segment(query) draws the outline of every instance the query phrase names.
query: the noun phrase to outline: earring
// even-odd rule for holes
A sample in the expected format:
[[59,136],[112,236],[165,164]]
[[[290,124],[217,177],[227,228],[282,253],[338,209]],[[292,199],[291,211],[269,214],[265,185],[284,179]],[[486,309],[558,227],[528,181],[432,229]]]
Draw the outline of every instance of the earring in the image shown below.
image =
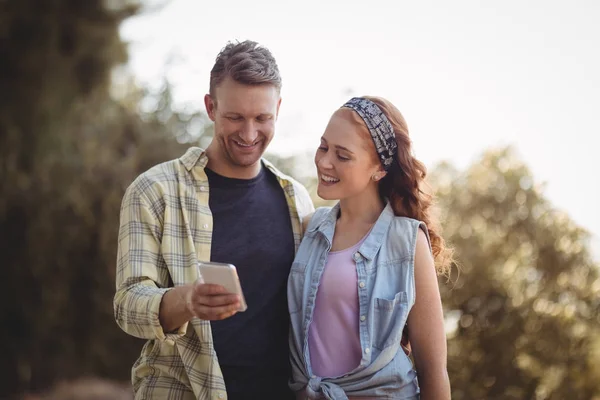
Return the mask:
[[372,180],[374,181],[378,181],[380,179],[379,176],[380,175],[375,174],[373,175],[372,176]]

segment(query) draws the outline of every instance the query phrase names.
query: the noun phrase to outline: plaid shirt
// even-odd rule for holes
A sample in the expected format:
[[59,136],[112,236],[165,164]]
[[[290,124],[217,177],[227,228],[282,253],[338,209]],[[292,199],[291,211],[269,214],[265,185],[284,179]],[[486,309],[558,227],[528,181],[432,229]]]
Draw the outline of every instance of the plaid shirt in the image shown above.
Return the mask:
[[[210,260],[213,221],[209,205],[209,184],[204,169],[209,159],[201,148],[192,147],[180,158],[156,166],[139,176],[126,190],[121,207],[114,306],[115,319],[120,327],[128,334],[148,340],[132,370],[132,381],[137,398],[150,399],[227,399],[225,385],[213,345],[210,322],[194,318],[174,332],[164,332],[159,321],[159,307],[163,294],[174,286],[192,283],[198,278],[197,260]],[[288,202],[295,242],[297,251],[302,237],[302,218],[314,210],[309,194],[304,187],[263,160],[265,166],[276,175]]]

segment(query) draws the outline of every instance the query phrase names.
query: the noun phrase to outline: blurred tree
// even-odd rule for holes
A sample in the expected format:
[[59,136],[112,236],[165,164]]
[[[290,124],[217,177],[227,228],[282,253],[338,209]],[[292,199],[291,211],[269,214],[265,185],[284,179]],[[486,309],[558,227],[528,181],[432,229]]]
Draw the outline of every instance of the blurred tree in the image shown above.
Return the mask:
[[445,163],[433,170],[431,183],[437,190],[445,228],[445,235],[456,248],[462,271],[454,284],[442,284],[443,300],[449,319],[457,322],[456,330],[449,334],[449,369],[453,390],[453,399],[591,399],[600,397],[600,354],[598,345],[600,314],[600,280],[598,266],[593,263],[588,248],[589,235],[562,212],[555,210],[545,198],[526,166],[519,160],[512,148],[488,152],[463,173]]
[[[98,282],[85,275],[97,262],[97,251],[90,251],[91,243],[98,240],[102,232],[78,230],[77,222],[82,210],[78,203],[82,195],[81,188],[71,184],[74,174],[83,164],[81,157],[73,156],[73,146],[84,143],[88,128],[73,132],[78,138],[65,134],[66,122],[87,99],[102,95],[108,85],[111,66],[125,61],[125,48],[118,35],[118,26],[121,20],[135,10],[128,6],[108,11],[101,1],[76,2],[70,1],[41,2],[23,0],[0,3],[0,117],[0,202],[1,252],[6,273],[0,297],[2,336],[0,342],[5,383],[0,390],[8,394],[27,388],[43,386],[57,374],[69,372],[69,366],[58,364],[57,359],[68,360],[82,349],[80,342],[72,340],[91,328],[87,323],[99,321],[89,310],[90,297],[78,298],[72,296],[78,292],[86,292]],[[85,208],[96,208],[99,204],[85,204]]]
[[[24,0],[0,3],[0,108],[0,248],[5,275],[0,293],[0,368],[3,372],[0,399],[25,391],[42,391],[58,380],[94,375],[112,379],[128,380],[132,363],[139,353],[141,341],[128,337],[115,325],[112,312],[117,234],[120,203],[125,188],[142,171],[158,163],[178,156],[188,147],[177,143],[172,137],[182,138],[182,130],[201,129],[196,122],[203,117],[198,113],[180,113],[173,110],[168,84],[156,96],[156,106],[147,112],[132,110],[126,102],[116,101],[110,97],[110,75],[113,67],[126,61],[125,47],[117,34],[120,22],[136,10],[132,1],[57,1],[50,3]],[[139,101],[150,101],[151,94],[138,90]]]

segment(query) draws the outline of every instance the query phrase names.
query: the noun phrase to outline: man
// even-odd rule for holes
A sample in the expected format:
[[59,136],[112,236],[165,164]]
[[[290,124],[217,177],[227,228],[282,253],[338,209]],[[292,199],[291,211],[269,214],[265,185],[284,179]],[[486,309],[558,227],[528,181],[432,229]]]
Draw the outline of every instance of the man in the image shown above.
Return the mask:
[[[128,334],[148,340],[132,370],[132,378],[136,399],[251,399],[264,398],[285,399],[292,395],[287,386],[289,373],[288,344],[287,277],[302,235],[302,218],[313,211],[313,205],[305,188],[273,167],[262,156],[272,138],[281,100],[280,96],[281,80],[276,62],[268,50],[251,41],[227,45],[218,55],[210,76],[210,92],[205,97],[206,112],[214,123],[215,137],[207,149],[191,148],[179,159],[155,166],[137,178],[127,190],[122,203],[114,307],[116,322]],[[197,262],[208,260],[233,264],[237,267],[248,310],[236,314],[239,300],[236,295],[228,294],[221,286],[198,283]]]

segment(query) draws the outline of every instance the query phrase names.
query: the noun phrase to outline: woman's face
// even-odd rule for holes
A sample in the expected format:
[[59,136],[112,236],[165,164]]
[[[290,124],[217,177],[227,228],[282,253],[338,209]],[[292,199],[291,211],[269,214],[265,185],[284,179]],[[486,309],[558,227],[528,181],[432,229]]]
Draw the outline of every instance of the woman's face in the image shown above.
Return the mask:
[[373,141],[365,139],[361,129],[367,130],[352,120],[351,115],[354,111],[347,109],[340,109],[333,114],[321,139],[321,143],[316,153],[315,158],[319,181],[317,192],[320,197],[326,200],[336,200],[349,198],[360,194],[366,190],[376,189],[377,183],[372,176],[377,176],[380,180],[385,174],[378,159]]

